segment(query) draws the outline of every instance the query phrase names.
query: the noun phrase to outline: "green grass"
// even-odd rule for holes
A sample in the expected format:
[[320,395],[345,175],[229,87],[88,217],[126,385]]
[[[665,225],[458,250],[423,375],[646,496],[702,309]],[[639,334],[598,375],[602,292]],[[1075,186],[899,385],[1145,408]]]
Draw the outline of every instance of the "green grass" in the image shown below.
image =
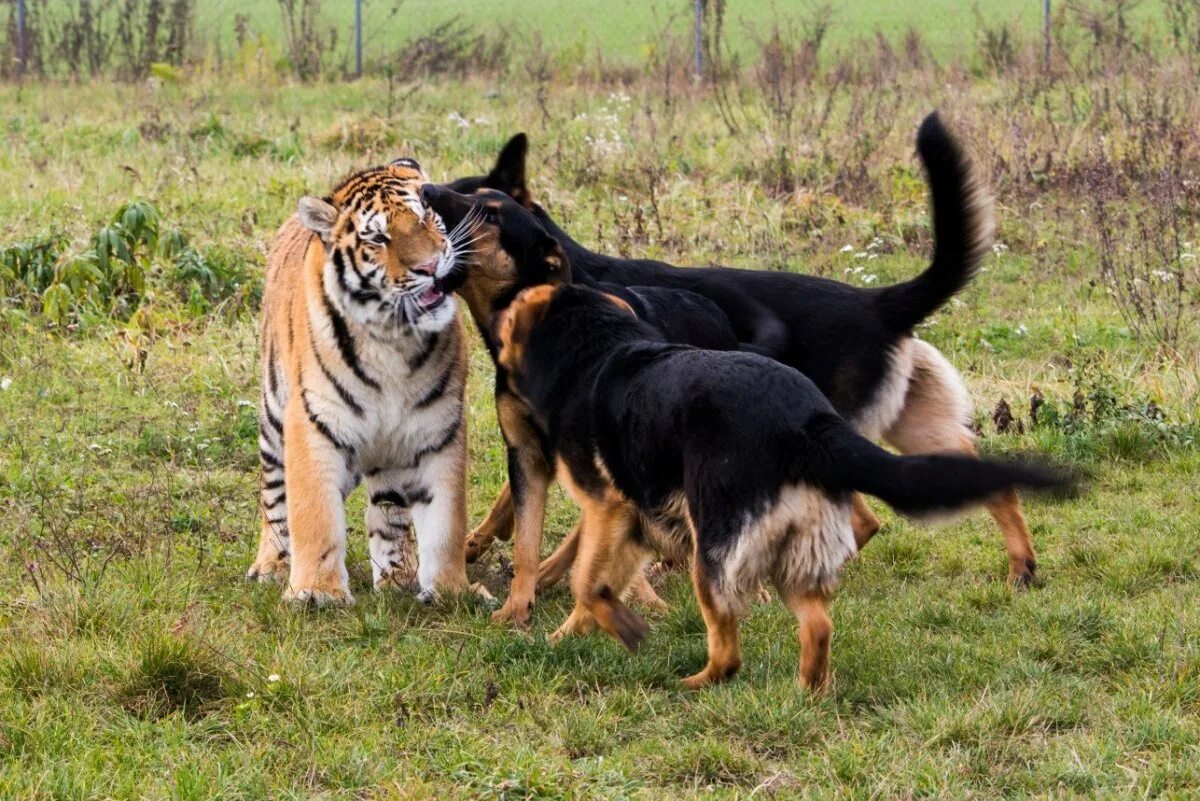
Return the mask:
[[[495,0],[379,0],[364,3],[364,51],[368,62],[389,60],[404,43],[454,19],[484,33],[501,27],[524,47],[536,36],[551,50],[603,55],[607,61],[640,63],[652,49],[663,45],[665,37],[674,37],[683,49],[680,58],[689,59],[693,3],[689,0],[522,0],[518,3]],[[828,42],[837,49],[875,36],[877,31],[895,42],[911,28],[918,30],[935,57],[945,60],[975,55],[980,18],[990,27],[1006,22],[1018,34],[1034,34],[1042,29],[1041,0],[997,0],[976,4],[963,0],[858,0],[847,3],[831,3],[834,11]],[[244,15],[251,36],[264,35],[276,56],[281,54],[282,15],[277,0],[205,0],[196,4],[196,36],[206,49],[229,56],[235,49],[235,16]],[[727,40],[735,52],[746,56],[773,20],[794,24],[820,4],[791,1],[729,0],[726,15]],[[353,0],[326,0],[318,27],[323,37],[336,30],[337,44],[333,51],[348,62],[353,39]],[[1137,5],[1131,14],[1136,32],[1149,31],[1156,41],[1167,35],[1164,27],[1156,24],[1163,14],[1158,0]],[[0,22],[11,12],[0,8]]]
[[[1083,498],[1027,504],[1044,584],[1024,593],[1005,586],[1006,559],[993,523],[979,515],[931,529],[883,513],[885,530],[848,569],[834,605],[833,693],[816,699],[797,689],[794,620],[779,605],[758,606],[744,625],[745,667],[735,682],[692,696],[676,683],[704,662],[704,629],[684,576],[670,575],[661,591],[673,606],[634,657],[603,636],[546,644],[571,604],[565,587],[544,596],[526,633],[492,627],[487,606],[472,599],[425,609],[409,597],[370,593],[360,491],[350,499],[353,610],[296,614],[280,603],[280,589],[243,582],[256,542],[255,317],[227,306],[197,317],[175,297],[167,265],[154,261],[141,311],[130,322],[81,316],[71,328],[48,326],[29,299],[5,301],[0,320],[0,557],[0,786],[1,798],[401,798],[1194,796],[1200,785],[1200,451],[1183,437],[1118,415],[982,440],[989,451],[1035,451],[1075,463],[1090,475]],[[925,193],[909,142],[913,125],[935,103],[971,131],[980,160],[1009,149],[1010,86],[968,82],[906,90],[898,125],[872,145],[865,185],[832,178],[861,132],[841,105],[821,140],[804,128],[794,141],[815,182],[795,194],[768,191],[762,169],[775,147],[769,122],[731,137],[706,95],[681,93],[664,105],[656,87],[634,87],[627,102],[603,89],[551,87],[544,115],[526,85],[420,85],[387,117],[387,87],[377,82],[294,88],[267,78],[258,83],[0,87],[6,148],[0,154],[0,241],[25,240],[57,229],[78,248],[125,200],[147,198],[200,249],[222,248],[253,265],[300,194],[323,191],[345,170],[410,153],[437,179],[478,171],[513,130],[532,133],[534,189],[586,243],[681,261],[804,270],[876,285],[914,274],[926,260]],[[1101,288],[1069,196],[1039,195],[1036,207],[999,172],[1000,238],[1011,247],[923,331],[964,373],[984,420],[1002,395],[1023,419],[1034,388],[1066,410],[1074,392],[1110,391],[1122,404],[1152,397],[1176,424],[1196,421],[1194,363],[1165,361],[1133,336]],[[503,457],[489,396],[490,364],[479,346],[472,349],[470,515],[479,521],[503,479]],[[556,490],[547,524],[551,544],[570,528],[574,512]],[[503,594],[506,545],[472,574]],[[878,236],[880,256],[856,258]]]
[[[688,40],[693,17],[691,0],[525,0],[518,4],[492,0],[438,2],[434,0],[405,0],[394,15],[392,2],[364,3],[364,37],[368,55],[384,56],[395,44],[456,18],[483,31],[505,24],[519,39],[538,33],[546,44],[555,49],[571,47],[600,51],[607,57],[620,59],[641,58],[665,30]],[[873,37],[877,29],[890,37],[902,35],[911,25],[920,29],[935,52],[942,56],[964,55],[974,47],[973,33],[978,25],[971,3],[960,0],[902,0],[890,2],[857,2],[835,5],[831,42],[841,45],[859,37]],[[729,0],[725,17],[730,43],[740,51],[772,20],[799,20],[809,9],[803,3]],[[1024,31],[1035,31],[1040,24],[1041,4],[1036,0],[1002,0],[981,5],[981,17],[989,22],[1008,21]],[[281,27],[278,3],[265,0],[239,4],[237,10],[250,16],[255,30],[273,33]],[[198,10],[200,31],[217,32],[227,42],[234,38],[230,11],[217,2]],[[353,22],[353,4],[349,0],[327,3],[326,19],[349,35]]]

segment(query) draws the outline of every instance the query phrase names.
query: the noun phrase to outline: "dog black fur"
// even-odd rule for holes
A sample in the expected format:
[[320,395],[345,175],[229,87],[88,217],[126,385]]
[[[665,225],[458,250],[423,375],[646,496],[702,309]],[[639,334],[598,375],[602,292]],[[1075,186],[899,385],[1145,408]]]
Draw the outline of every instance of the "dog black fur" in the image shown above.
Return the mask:
[[742,270],[718,267],[680,268],[656,260],[616,258],[586,249],[559,227],[541,206],[533,203],[524,178],[528,138],[519,133],[505,147],[489,175],[458,179],[448,185],[463,194],[485,188],[500,191],[525,204],[571,260],[575,280],[622,285],[659,286],[690,290],[709,298],[722,309],[740,341],[758,353],[770,356],[801,371],[819,387],[839,413],[851,420],[874,400],[887,371],[892,346],[969,283],[990,243],[991,223],[989,207],[971,177],[969,165],[956,142],[935,113],[927,117],[917,133],[917,148],[928,174],[933,203],[935,251],[929,268],[912,280],[881,288],[862,288],[824,278],[766,270]]
[[[635,319],[623,305],[588,287],[566,286],[535,288],[519,295],[499,323],[500,362],[508,372],[511,388],[528,403],[570,479],[568,483],[586,515],[582,537],[617,537],[594,549],[581,542],[580,552],[620,553],[627,545],[619,533],[588,530],[589,507],[628,500],[643,515],[660,522],[675,519],[676,537],[690,525],[695,544],[697,593],[707,617],[742,615],[746,593],[761,580],[772,579],[785,599],[829,592],[844,561],[856,552],[850,529],[850,492],[873,494],[904,514],[954,511],[1015,487],[1046,489],[1066,484],[1066,478],[1044,468],[951,455],[900,456],[889,453],[858,434],[836,411],[814,383],[796,370],[755,354],[709,351],[666,343],[654,328]],[[594,578],[596,586],[573,584],[579,603],[611,610],[624,589],[585,563],[575,569]],[[641,630],[623,610],[613,633],[634,646]],[[699,683],[727,678],[734,665],[726,653]],[[592,610],[602,625],[613,615]],[[798,487],[802,494],[783,498],[787,489]],[[731,567],[731,560],[753,566],[746,569]]]

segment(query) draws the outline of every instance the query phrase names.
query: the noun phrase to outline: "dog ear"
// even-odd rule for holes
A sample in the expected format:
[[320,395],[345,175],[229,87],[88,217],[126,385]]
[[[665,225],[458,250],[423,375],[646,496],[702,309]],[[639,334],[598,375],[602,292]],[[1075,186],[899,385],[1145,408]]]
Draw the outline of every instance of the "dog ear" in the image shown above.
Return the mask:
[[323,241],[327,240],[337,220],[337,210],[331,203],[326,200],[310,196],[303,196],[298,203],[298,216],[302,224],[311,231],[319,236]]
[[485,180],[485,185],[499,190],[507,194],[528,210],[532,205],[532,198],[526,184],[526,161],[528,146],[527,134],[518,133],[509,140],[499,154],[495,165]]
[[607,293],[603,293],[604,297],[620,309],[636,319],[637,316],[631,305],[623,299],[614,295]]
[[523,359],[524,349],[530,339],[533,329],[545,316],[556,288],[548,284],[543,284],[523,290],[502,314],[497,323],[497,331],[500,344],[499,363],[511,371]]
[[565,283],[570,283],[570,272],[568,259],[564,251],[555,239],[547,233],[540,244],[543,261],[547,269],[547,277],[550,282],[556,283],[560,282]]

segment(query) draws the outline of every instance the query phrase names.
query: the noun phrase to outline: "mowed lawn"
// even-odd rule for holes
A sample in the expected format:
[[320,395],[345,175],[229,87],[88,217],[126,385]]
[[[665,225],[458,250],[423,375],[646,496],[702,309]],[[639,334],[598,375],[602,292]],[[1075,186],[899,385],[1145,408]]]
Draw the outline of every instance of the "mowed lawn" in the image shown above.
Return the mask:
[[[1094,281],[1090,257],[1059,219],[1002,194],[998,199],[1002,248],[965,294],[921,330],[962,370],[979,406],[987,451],[1030,451],[1075,464],[1087,477],[1081,498],[1027,503],[1043,583],[1027,592],[1005,586],[1006,559],[996,527],[982,515],[928,529],[884,512],[884,531],[848,569],[834,607],[833,691],[815,698],[797,688],[794,618],[778,604],[758,606],[743,626],[744,670],[730,685],[688,695],[676,683],[704,663],[704,628],[684,574],[668,575],[661,591],[673,606],[635,656],[602,635],[546,644],[571,604],[565,587],[543,596],[527,632],[494,627],[483,602],[449,600],[433,608],[370,590],[360,490],[350,501],[353,610],[294,613],[280,602],[280,588],[245,583],[257,535],[257,338],[252,290],[195,316],[176,298],[168,265],[154,261],[144,310],[128,323],[81,315],[68,330],[8,301],[0,323],[0,576],[0,798],[523,798],[1191,796],[1200,790],[1200,460],[1194,443],[1157,444],[1141,427],[997,435],[988,415],[1002,396],[1023,419],[1035,389],[1066,405],[1077,387],[1128,399],[1148,387],[1176,417],[1186,417],[1195,374],[1157,366]],[[369,81],[348,86],[6,87],[0,91],[7,147],[0,155],[0,239],[7,243],[61,230],[77,249],[126,199],[147,198],[197,245],[256,272],[270,234],[304,192],[322,193],[346,169],[408,154],[439,179],[479,170],[512,131],[531,131],[534,189],[585,243],[688,261],[816,271],[869,285],[914,275],[927,262],[926,199],[909,138],[931,104],[992,115],[986,87],[977,98],[909,97],[904,120],[882,144],[886,201],[770,194],[756,182],[709,104],[684,97],[667,123],[650,95],[623,100],[603,90],[554,90],[545,116],[520,89],[479,83],[419,86],[386,118],[387,86]],[[472,348],[470,513],[478,522],[505,477],[485,353]],[[502,596],[508,569],[504,544],[472,573]],[[655,145],[672,154],[651,205],[643,171]],[[569,529],[574,512],[557,490],[548,523],[550,545]],[[814,205],[825,217],[819,231],[796,224]]]

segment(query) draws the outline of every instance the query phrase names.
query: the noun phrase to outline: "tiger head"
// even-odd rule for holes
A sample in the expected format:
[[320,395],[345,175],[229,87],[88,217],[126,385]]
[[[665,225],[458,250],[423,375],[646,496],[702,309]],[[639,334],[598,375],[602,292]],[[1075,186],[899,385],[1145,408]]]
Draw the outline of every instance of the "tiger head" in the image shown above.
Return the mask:
[[348,177],[325,199],[306,196],[299,201],[298,216],[304,226],[319,237],[325,253],[322,281],[326,296],[349,318],[376,329],[438,331],[453,321],[457,307],[453,298],[441,289],[438,281],[453,269],[455,251],[437,214],[423,204],[419,188],[428,180],[418,163],[405,157],[379,167],[370,168]]

